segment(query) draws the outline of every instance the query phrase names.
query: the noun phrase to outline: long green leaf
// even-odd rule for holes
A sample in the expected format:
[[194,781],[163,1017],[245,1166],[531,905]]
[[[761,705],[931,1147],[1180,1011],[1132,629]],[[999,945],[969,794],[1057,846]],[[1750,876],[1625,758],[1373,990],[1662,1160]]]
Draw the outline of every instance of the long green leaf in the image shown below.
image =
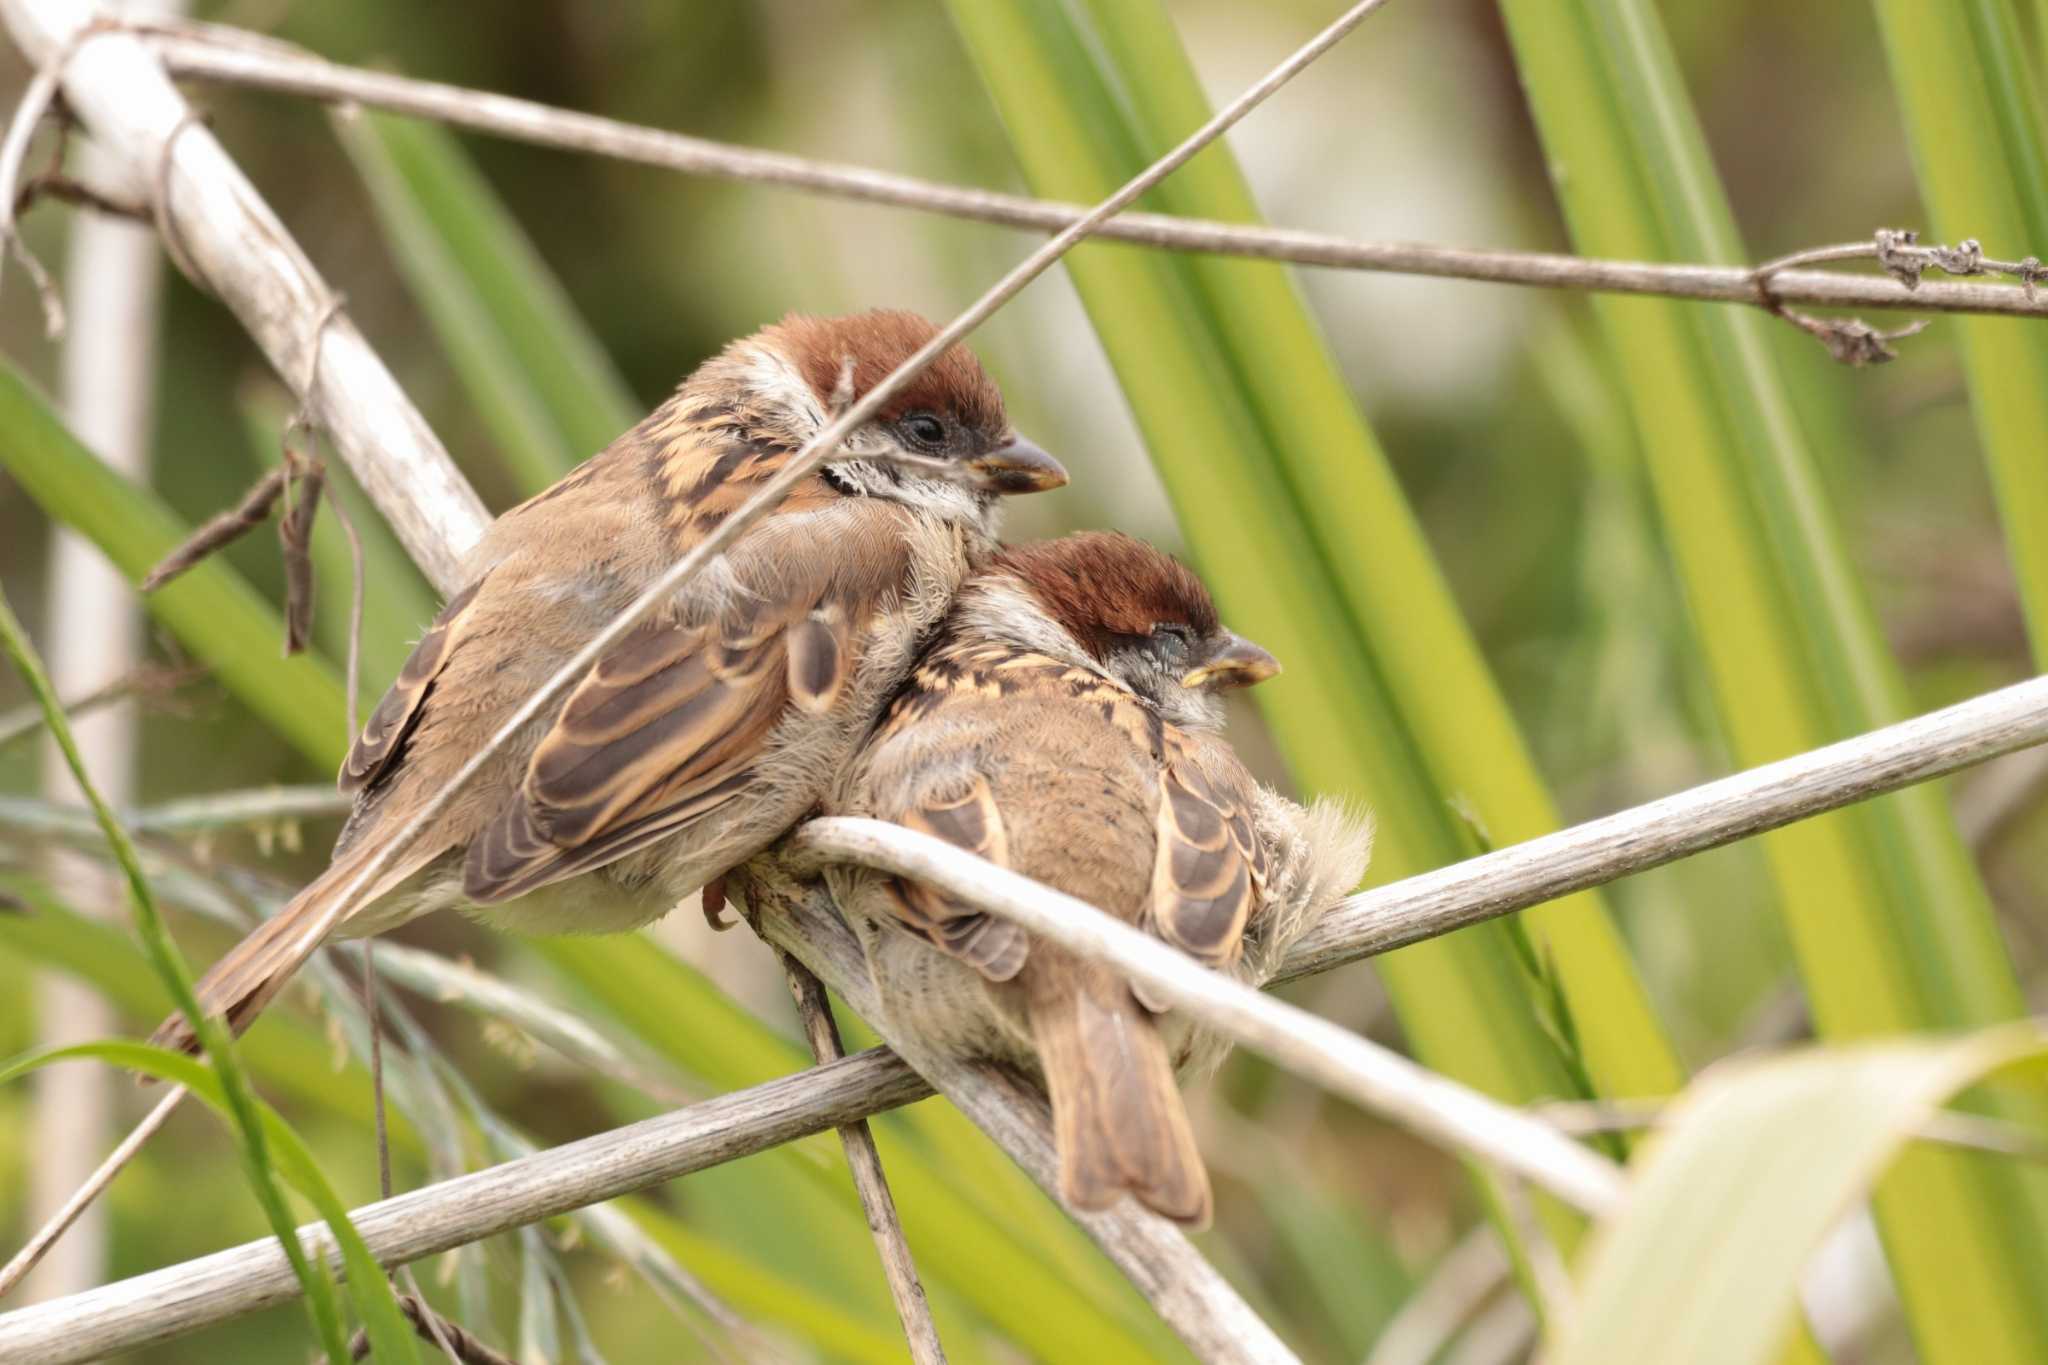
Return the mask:
[[759,1267],[648,1203],[637,1201],[627,1207],[630,1218],[644,1232],[745,1316],[774,1320],[804,1334],[805,1338],[828,1348],[834,1358],[888,1365],[903,1360],[904,1348],[900,1336],[850,1315],[835,1305]]
[[[274,1172],[257,1101],[235,1057],[231,1036],[222,1021],[206,1016],[198,1003],[190,977],[158,909],[136,848],[89,774],[62,707],[38,655],[8,603],[4,592],[0,592],[0,645],[43,710],[46,725],[76,783],[88,802],[127,880],[138,934],[152,965],[196,1035],[207,1059],[212,1063],[239,1138],[250,1184],[305,1292],[316,1331],[333,1359],[345,1348],[339,1311],[331,1283],[304,1258]],[[376,1290],[359,1288],[359,1301],[373,1305]],[[409,1340],[393,1356],[399,1360],[411,1359]]]
[[436,126],[376,114],[337,119],[342,140],[362,176],[402,269],[482,417],[526,491],[536,491],[609,442],[637,418],[639,406],[572,306],[561,286],[449,131]]
[[1638,1163],[1624,1207],[1593,1239],[1582,1300],[1557,1354],[1558,1365],[1655,1360],[1665,1365],[1746,1365],[1767,1360],[1795,1316],[1800,1274],[1824,1238],[1944,1101],[1981,1077],[2048,1051],[2039,1027],[2022,1022],[1955,1039],[1914,1039],[1809,1050],[1782,1057],[1732,1062],[1710,1071],[1685,1093]]
[[[1369,799],[1380,821],[1374,879],[1396,878],[1458,859],[1474,846],[1450,799],[1466,802],[1495,839],[1514,841],[1554,827],[1555,813],[1402,494],[1285,270],[1267,263],[1168,256],[1105,246],[1079,249],[1066,262],[1175,504],[1181,526],[1229,617],[1285,659],[1288,672],[1260,690],[1263,712],[1302,788]],[[1405,1030],[1426,1062],[1496,1094],[1522,1100],[1595,1088],[1601,1094],[1662,1094],[1683,1077],[1611,923],[1594,896],[1575,896],[1527,916],[1568,1002],[1584,1055],[1564,1056],[1543,1027],[1505,926],[1487,926],[1381,960]],[[950,11],[996,103],[1033,192],[1082,203],[1101,197],[1208,117],[1208,106],[1162,7],[1153,0],[1084,3],[1088,25],[1056,5],[956,0]],[[1252,222],[1257,210],[1227,149],[1212,146],[1148,197],[1156,210]]]
[[[347,745],[340,722],[343,695],[337,674],[324,662],[309,655],[280,659],[282,635],[275,612],[223,561],[211,558],[143,601],[149,612],[213,670],[225,687],[315,763],[337,768]],[[150,493],[124,480],[74,438],[48,403],[11,361],[0,357],[0,464],[55,523],[70,526],[94,542],[125,576],[138,581],[155,562],[184,539],[189,530]]]
[[[414,1337],[383,1271],[347,1215],[346,1208],[320,1170],[304,1140],[272,1108],[259,1102],[252,1112],[264,1133],[265,1148],[274,1154],[279,1173],[311,1202],[336,1239],[348,1274],[351,1293],[362,1314],[377,1359],[418,1363]],[[243,1120],[222,1075],[191,1057],[152,1046],[122,1041],[108,1041],[51,1049],[0,1066],[0,1085],[49,1064],[71,1060],[97,1060],[185,1087],[234,1125]],[[302,1273],[301,1283],[331,1297],[334,1287],[324,1260],[315,1265],[311,1279]],[[305,1253],[290,1224],[281,1236],[297,1268]],[[329,1360],[346,1359],[346,1346],[336,1355],[334,1340],[328,1343]]]
[[[170,1007],[170,998],[133,941],[112,924],[81,914],[53,896],[41,884],[19,876],[0,876],[0,888],[24,903],[28,913],[0,914],[0,952],[67,974],[91,986],[128,1016],[153,1023]],[[282,1012],[274,1022],[237,1043],[238,1051],[268,1092],[298,1105],[328,1113],[357,1129],[366,1129],[372,1116],[367,1072],[357,1067],[336,1071],[333,1043],[324,1032]],[[421,1137],[403,1115],[394,1115],[390,1135],[395,1158],[416,1160],[422,1153]]]
[[[1734,757],[1756,764],[1879,725],[1900,713],[1899,683],[1858,586],[1758,316],[1751,311],[1608,297],[1597,308],[1628,397]],[[1924,787],[1765,837],[1764,845],[1819,1029],[1830,1038],[1990,1023],[2015,1016],[2021,1000],[1985,895],[1936,788]],[[1656,14],[1644,0],[1503,0],[1502,6],[1575,247],[1586,254],[1672,261],[1741,261],[1745,256]],[[2048,1358],[2048,1322],[2029,1307],[2048,1299],[2048,1255],[2042,1254],[2041,1181],[1946,1154],[1913,1152],[1881,1186],[1877,1206],[1888,1250],[1924,1352],[1933,1360],[2014,1361]]]

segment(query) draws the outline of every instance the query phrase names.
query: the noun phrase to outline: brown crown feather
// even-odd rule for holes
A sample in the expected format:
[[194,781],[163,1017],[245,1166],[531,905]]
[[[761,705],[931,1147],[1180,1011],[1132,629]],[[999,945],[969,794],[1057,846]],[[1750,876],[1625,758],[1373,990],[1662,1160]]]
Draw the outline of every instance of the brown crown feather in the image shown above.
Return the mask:
[[1101,658],[1117,636],[1143,636],[1161,622],[1185,625],[1199,637],[1212,636],[1221,628],[1217,612],[1209,593],[1193,572],[1169,555],[1144,542],[1118,532],[1083,532],[1056,539],[1006,547],[994,564],[1024,582],[1052,616],[1087,650]]
[[[905,310],[877,310],[829,319],[793,313],[763,331],[763,338],[782,347],[823,402],[832,400],[848,356],[854,360],[853,398],[858,399],[938,333],[929,320]],[[958,344],[942,354],[893,397],[879,415],[885,421],[919,409],[949,413],[988,438],[1007,436],[1009,427],[1001,393],[970,350]]]

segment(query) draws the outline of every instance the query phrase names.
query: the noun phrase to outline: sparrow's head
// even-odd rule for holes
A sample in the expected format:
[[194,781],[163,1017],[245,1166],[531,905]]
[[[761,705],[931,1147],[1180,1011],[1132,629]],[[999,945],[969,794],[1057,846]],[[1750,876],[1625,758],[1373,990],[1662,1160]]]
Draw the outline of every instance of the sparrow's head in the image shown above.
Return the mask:
[[[1193,728],[1217,728],[1222,722],[1221,692],[1261,682],[1279,672],[1279,664],[1268,651],[1223,627],[1209,593],[1194,574],[1171,556],[1141,541],[1117,532],[1088,532],[1005,548],[992,568],[1020,585],[1038,615],[1037,625],[1021,624],[1013,642],[1103,670],[1158,707],[1171,722]],[[983,628],[1001,629],[977,603]],[[1035,630],[1040,638],[1019,638]],[[1044,631],[1048,620],[1057,633]]]
[[[1014,431],[999,390],[969,349],[955,345],[933,361],[844,443],[842,456],[827,465],[827,475],[846,492],[886,497],[943,510],[956,501],[984,508],[995,496],[1051,490],[1064,485],[1069,477],[1057,460]],[[937,328],[920,316],[905,311],[877,310],[831,319],[792,314],[735,348],[743,360],[742,380],[758,403],[775,409],[797,445],[821,431],[835,413],[864,396],[937,334]],[[893,452],[921,457],[944,467],[930,472],[873,458]]]

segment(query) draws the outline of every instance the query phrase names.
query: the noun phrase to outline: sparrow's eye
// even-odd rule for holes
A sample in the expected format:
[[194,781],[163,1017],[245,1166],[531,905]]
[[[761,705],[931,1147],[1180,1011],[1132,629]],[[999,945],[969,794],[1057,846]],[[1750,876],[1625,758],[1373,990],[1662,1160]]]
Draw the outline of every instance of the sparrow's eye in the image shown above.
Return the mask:
[[941,419],[929,413],[912,413],[902,421],[902,430],[917,444],[928,447],[942,446],[946,437],[946,428]]
[[1169,657],[1178,658],[1184,656],[1192,646],[1193,632],[1186,626],[1176,623],[1160,623],[1154,625],[1151,632],[1154,643]]

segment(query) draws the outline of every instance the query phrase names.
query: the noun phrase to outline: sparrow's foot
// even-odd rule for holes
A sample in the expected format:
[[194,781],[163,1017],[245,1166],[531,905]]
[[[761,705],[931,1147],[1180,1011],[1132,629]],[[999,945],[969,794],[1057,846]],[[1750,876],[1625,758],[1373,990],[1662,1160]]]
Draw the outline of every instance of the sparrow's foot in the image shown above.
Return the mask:
[[733,927],[738,921],[725,915],[726,899],[726,874],[721,874],[705,885],[701,893],[701,901],[704,918],[711,929],[718,932],[723,932]]

